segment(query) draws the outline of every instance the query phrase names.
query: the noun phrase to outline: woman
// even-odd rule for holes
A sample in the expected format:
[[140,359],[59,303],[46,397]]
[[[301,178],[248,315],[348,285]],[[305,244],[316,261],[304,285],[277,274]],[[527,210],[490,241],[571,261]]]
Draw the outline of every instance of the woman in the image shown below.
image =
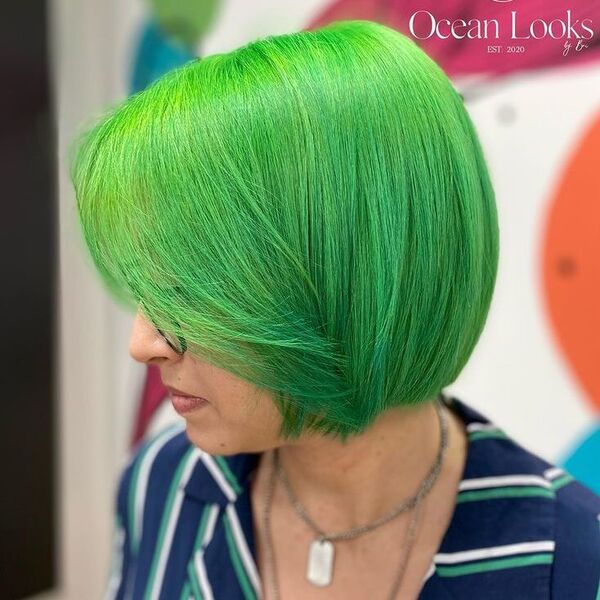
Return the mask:
[[478,138],[460,97],[439,67],[410,40],[394,30],[369,21],[345,21],[316,30],[264,38],[231,52],[189,62],[109,113],[82,138],[72,170],[82,228],[92,258],[107,287],[120,302],[137,312],[129,348],[134,360],[157,366],[186,427],[171,427],[138,446],[121,477],[116,512],[116,550],[108,596],[129,599],[296,599],[595,598],[600,570],[599,499],[563,471],[522,448],[481,413],[442,392],[462,371],[482,331],[491,301],[498,263],[498,227],[494,194]]

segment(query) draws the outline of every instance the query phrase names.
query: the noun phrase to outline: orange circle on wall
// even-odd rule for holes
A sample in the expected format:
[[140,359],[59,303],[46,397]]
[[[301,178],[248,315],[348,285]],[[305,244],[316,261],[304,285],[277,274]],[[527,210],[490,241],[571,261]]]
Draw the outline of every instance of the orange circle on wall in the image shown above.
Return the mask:
[[600,113],[599,112],[576,145],[568,160],[549,207],[542,250],[542,267],[543,291],[547,312],[556,341],[586,396],[596,409],[600,409]]

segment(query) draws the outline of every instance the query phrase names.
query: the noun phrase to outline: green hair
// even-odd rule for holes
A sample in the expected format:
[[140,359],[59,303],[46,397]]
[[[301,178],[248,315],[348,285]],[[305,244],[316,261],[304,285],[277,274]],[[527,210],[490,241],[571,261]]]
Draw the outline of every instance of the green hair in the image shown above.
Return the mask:
[[477,343],[487,317],[497,273],[499,236],[494,192],[477,135],[460,96],[439,66],[404,34],[368,20],[337,21],[319,29],[262,38],[230,52],[192,60],[117,106],[78,139],[71,170],[83,235],[97,270],[116,302],[135,312],[140,305],[157,326],[185,339],[191,353],[271,392],[282,417],[282,435],[292,439],[307,429],[343,439],[364,431],[383,410],[432,400],[459,375]]

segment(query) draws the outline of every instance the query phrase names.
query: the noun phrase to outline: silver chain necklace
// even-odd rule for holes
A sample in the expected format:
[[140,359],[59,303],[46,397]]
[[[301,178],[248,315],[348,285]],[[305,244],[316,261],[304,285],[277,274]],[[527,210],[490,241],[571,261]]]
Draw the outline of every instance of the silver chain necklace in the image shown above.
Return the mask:
[[318,536],[310,545],[307,566],[307,580],[315,586],[326,586],[331,584],[333,571],[334,557],[333,541],[353,539],[361,534],[372,530],[388,522],[403,512],[414,509],[405,537],[406,550],[388,600],[395,599],[403,577],[413,543],[422,501],[437,480],[448,445],[448,430],[447,417],[443,403],[443,394],[440,394],[435,403],[440,424],[440,443],[436,459],[431,469],[421,483],[416,494],[403,502],[389,513],[370,524],[356,527],[344,532],[328,534],[324,533],[310,518],[302,505],[293,493],[279,460],[279,455],[277,447],[273,453],[272,467],[266,499],[264,514],[264,529],[266,536],[265,551],[274,594],[274,600],[280,600],[280,596],[277,573],[270,528],[270,509],[277,476],[282,480],[289,499],[296,512]]

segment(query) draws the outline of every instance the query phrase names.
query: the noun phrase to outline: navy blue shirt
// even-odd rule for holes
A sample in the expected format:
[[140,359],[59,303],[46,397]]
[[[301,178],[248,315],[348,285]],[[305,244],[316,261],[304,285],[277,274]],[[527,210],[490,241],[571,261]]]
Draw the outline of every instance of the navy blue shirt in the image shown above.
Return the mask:
[[[425,577],[419,600],[484,599],[489,600],[600,600],[600,498],[568,473],[524,448],[482,414],[455,397],[443,395],[445,404],[465,421],[468,437],[467,457],[452,519]],[[106,600],[253,600],[261,598],[261,582],[257,567],[250,490],[250,476],[261,454],[245,453],[229,456],[210,455],[189,442],[183,420],[138,445],[121,474],[116,499],[113,561],[106,592]]]

